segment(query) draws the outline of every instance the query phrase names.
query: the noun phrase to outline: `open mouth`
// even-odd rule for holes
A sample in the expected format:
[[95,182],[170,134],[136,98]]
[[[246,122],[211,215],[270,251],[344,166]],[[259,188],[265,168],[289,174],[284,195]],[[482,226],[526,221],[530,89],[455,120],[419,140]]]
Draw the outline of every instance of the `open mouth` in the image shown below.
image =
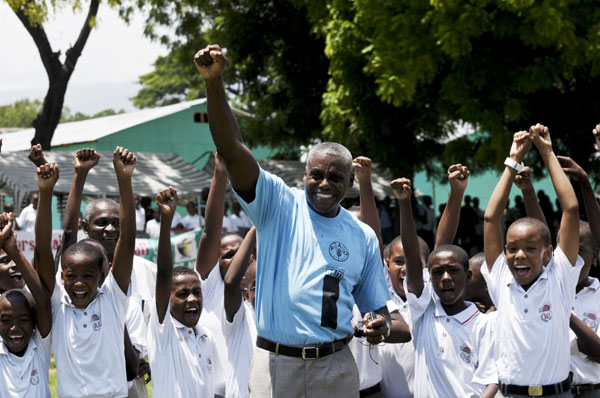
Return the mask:
[[20,333],[13,333],[15,334],[10,334],[7,336],[11,344],[18,346],[24,343],[24,334]]
[[81,300],[85,299],[88,293],[87,292],[85,289],[73,289],[73,295],[75,299]]
[[332,194],[316,193],[316,196],[318,199],[327,200],[331,199],[333,196]]
[[455,293],[455,289],[451,287],[441,288],[440,293],[445,297],[453,297]]
[[21,281],[22,279],[22,274],[19,272],[15,272],[11,274],[10,273],[9,277],[14,280],[17,281]]
[[189,307],[184,310],[184,316],[187,318],[195,318],[199,316],[199,308],[195,307]]
[[526,276],[529,272],[530,271],[530,267],[526,266],[515,266],[515,275],[517,278],[521,278]]

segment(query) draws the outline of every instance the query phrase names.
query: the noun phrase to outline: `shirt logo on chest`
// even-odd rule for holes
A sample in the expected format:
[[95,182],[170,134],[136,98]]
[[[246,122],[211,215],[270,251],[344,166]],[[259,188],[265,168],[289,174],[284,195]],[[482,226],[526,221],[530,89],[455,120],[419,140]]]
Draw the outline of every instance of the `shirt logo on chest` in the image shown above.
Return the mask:
[[92,324],[92,326],[95,331],[99,331],[101,329],[102,325],[102,323],[100,315],[96,314],[93,314],[91,318]]
[[584,313],[583,322],[589,327],[595,331],[597,330],[598,324],[598,319],[595,313]]
[[207,367],[208,373],[212,373],[212,362],[211,357],[208,357],[207,362]]
[[473,352],[471,348],[467,345],[465,344],[460,346],[460,356],[463,361],[468,364],[470,364],[472,358]]
[[335,260],[339,262],[343,262],[347,260],[349,256],[349,252],[346,246],[343,244],[339,242],[334,242],[330,244],[329,249],[329,253],[331,257]]
[[31,371],[30,384],[32,385],[36,385],[39,383],[39,379],[38,372],[36,369],[34,369]]
[[551,321],[552,317],[551,304],[543,304],[538,310],[540,314],[540,319],[545,322]]

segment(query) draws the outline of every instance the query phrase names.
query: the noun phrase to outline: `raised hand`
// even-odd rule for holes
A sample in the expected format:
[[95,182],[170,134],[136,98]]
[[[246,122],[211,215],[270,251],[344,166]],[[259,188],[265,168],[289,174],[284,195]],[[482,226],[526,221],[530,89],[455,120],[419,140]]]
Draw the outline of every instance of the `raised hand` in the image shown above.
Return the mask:
[[522,162],[525,156],[529,150],[531,146],[532,139],[530,133],[524,131],[520,131],[514,134],[509,156],[514,160],[518,162]]
[[227,61],[222,51],[220,46],[215,44],[216,45],[210,45],[196,53],[194,57],[194,64],[205,80],[217,78],[221,76],[226,65]]
[[409,199],[412,193],[412,189],[411,180],[404,178],[400,178],[393,180],[390,184],[395,196],[398,200],[402,200]]
[[227,175],[227,169],[225,163],[225,162],[221,156],[220,156],[216,151],[214,155],[215,157],[215,174],[223,175]]
[[552,151],[552,144],[551,139],[548,128],[538,123],[537,125],[531,126],[529,132],[532,138],[533,142],[538,149],[538,151]]
[[129,150],[119,146],[117,146],[113,154],[113,163],[115,171],[118,177],[131,177],[135,169],[136,163],[136,157]]
[[0,247],[4,247],[5,244],[13,234],[12,232],[13,220],[14,218],[12,214],[8,213],[2,213],[0,216]]
[[599,151],[600,149],[600,124],[598,124],[592,131],[593,134]]
[[174,215],[178,200],[177,193],[175,189],[170,187],[158,193],[155,199],[162,217],[166,217],[171,219]]
[[567,156],[556,156],[563,170],[567,175],[572,177],[576,180],[580,182],[586,180],[588,176],[584,169],[575,162],[574,160]]
[[87,172],[97,165],[99,161],[101,156],[94,150],[89,148],[85,148],[80,150],[76,152],[74,156],[75,170],[78,171],[83,171]]
[[47,163],[37,168],[36,177],[37,183],[40,191],[44,190],[51,191],[53,190],[55,185],[59,178],[59,169],[57,163]]
[[451,165],[448,169],[448,179],[452,190],[455,190],[464,192],[466,189],[468,184],[468,180],[470,173],[467,167],[460,164]]
[[353,160],[352,166],[356,177],[359,183],[366,182],[370,181],[371,177],[371,166],[372,162],[370,158],[362,156],[359,156]]
[[32,163],[38,167],[43,165],[47,163],[42,150],[41,144],[36,144],[31,147],[29,152],[28,154],[28,158]]
[[527,166],[521,171],[516,174],[514,179],[514,183],[521,191],[530,190],[534,190],[533,184],[531,178],[531,170],[529,166]]

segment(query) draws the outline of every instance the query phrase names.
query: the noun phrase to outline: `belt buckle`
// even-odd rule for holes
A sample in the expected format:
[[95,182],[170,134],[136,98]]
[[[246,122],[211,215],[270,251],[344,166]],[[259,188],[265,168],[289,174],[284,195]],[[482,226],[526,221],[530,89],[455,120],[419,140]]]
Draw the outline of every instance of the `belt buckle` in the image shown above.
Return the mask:
[[[305,360],[314,360],[318,358],[319,356],[319,347],[316,347],[313,346],[309,347],[303,347],[302,350],[302,359]],[[308,350],[314,350],[314,357],[309,355],[306,354],[311,352]]]
[[537,385],[533,386],[529,386],[528,389],[528,395],[531,396],[543,396],[543,387],[540,385]]

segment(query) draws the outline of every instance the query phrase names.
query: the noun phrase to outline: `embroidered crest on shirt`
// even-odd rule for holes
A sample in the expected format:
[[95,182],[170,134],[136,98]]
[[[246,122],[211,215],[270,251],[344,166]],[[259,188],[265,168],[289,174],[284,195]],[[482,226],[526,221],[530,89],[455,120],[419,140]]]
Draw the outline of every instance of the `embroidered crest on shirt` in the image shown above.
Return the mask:
[[343,244],[339,242],[334,242],[330,244],[329,249],[329,253],[332,258],[337,261],[342,262],[346,261],[347,260],[349,256],[349,252],[346,246]]
[[102,325],[102,323],[100,315],[96,314],[94,314],[91,316],[92,326],[95,331],[99,331],[101,329]]
[[39,379],[38,372],[36,369],[34,369],[31,371],[30,384],[32,385],[36,385],[39,383]]
[[598,319],[595,313],[584,313],[583,322],[589,327],[595,331],[597,330],[598,324]]
[[207,369],[209,373],[212,373],[212,362],[211,357],[208,357],[207,362]]
[[460,346],[460,355],[461,359],[470,365],[472,357],[473,353],[471,348],[467,345],[465,344]]
[[547,322],[551,320],[552,316],[551,308],[551,304],[543,304],[538,310],[540,313],[540,317],[542,321]]

